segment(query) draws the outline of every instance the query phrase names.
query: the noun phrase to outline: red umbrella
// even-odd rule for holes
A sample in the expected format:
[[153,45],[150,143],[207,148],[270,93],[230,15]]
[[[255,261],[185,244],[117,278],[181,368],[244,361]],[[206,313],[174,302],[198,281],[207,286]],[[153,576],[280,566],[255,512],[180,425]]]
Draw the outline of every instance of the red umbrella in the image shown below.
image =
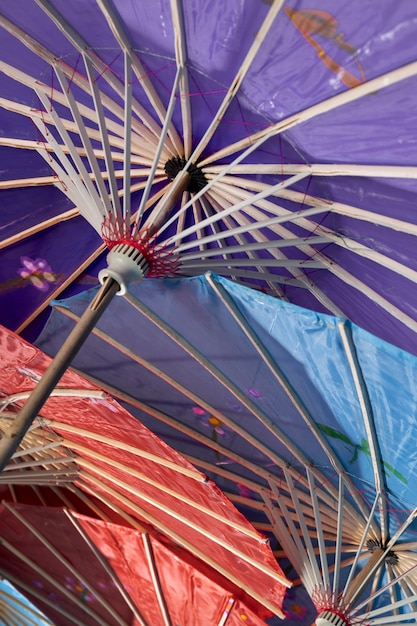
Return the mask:
[[[281,616],[281,605],[287,582],[263,537],[259,535],[216,486],[176,452],[154,435],[110,397],[75,373],[69,371],[44,407],[13,458],[0,477],[3,484],[8,486],[10,496],[17,500],[20,486],[46,487],[64,499],[68,489],[75,493],[68,501],[69,508],[75,508],[80,499],[88,509],[107,523],[112,519],[143,532],[144,527],[155,529],[188,552],[236,589],[243,590],[257,604]],[[2,415],[1,428],[5,431],[50,362],[48,357],[3,327],[0,331],[0,382]],[[31,544],[30,540],[22,553],[26,554]],[[39,556],[37,562],[47,562]]]
[[250,624],[257,626],[265,622],[239,598],[239,592],[219,576],[210,571],[202,571],[179,546],[168,546],[147,533],[78,514],[67,509],[4,503],[0,509],[0,516],[2,524],[0,553],[2,561],[8,565],[0,571],[19,585],[33,601],[52,619],[62,625],[77,623],[125,626],[175,625],[194,626],[201,624]]

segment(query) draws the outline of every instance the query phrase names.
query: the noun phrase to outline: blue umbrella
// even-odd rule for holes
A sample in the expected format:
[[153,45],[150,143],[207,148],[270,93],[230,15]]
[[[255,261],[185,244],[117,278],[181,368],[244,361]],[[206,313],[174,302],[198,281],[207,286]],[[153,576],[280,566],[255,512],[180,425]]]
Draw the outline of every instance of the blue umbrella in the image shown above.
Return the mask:
[[[341,318],[315,313],[212,275],[200,278],[155,280],[131,286],[131,292],[113,303],[112,314],[105,314],[75,361],[76,366],[129,406],[129,410],[215,480],[258,528],[270,533],[279,557],[287,557],[318,611],[317,625],[394,624],[416,621],[415,601],[417,597],[416,486],[416,358]],[[94,291],[58,302],[38,345],[53,354],[71,327],[94,296]]]
[[51,622],[24,596],[7,580],[0,580],[0,613],[3,624],[19,624],[23,626],[31,625],[34,626],[53,626]]

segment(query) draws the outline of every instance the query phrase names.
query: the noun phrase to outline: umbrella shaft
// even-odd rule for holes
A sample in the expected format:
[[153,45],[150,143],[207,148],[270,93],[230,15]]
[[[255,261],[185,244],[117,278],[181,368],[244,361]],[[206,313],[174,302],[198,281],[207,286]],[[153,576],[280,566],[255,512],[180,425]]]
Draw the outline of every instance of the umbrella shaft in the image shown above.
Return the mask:
[[105,282],[76,325],[62,346],[39,382],[16,417],[11,425],[3,435],[0,441],[0,472],[2,471],[15,452],[30,426],[63,375],[68,368],[103,313],[120,288],[119,283],[110,277]]

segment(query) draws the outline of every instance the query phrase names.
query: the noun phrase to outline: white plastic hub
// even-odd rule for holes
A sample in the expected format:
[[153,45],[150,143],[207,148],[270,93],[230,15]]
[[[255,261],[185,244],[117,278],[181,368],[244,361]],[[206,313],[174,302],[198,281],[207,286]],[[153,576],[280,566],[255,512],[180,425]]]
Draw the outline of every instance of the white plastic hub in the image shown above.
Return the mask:
[[331,611],[327,610],[320,613],[316,620],[316,626],[346,626],[346,623],[344,619]]
[[147,273],[149,269],[149,263],[142,253],[133,246],[126,244],[119,244],[111,250],[107,256],[108,267],[100,271],[98,276],[102,285],[109,276],[119,283],[120,288],[116,295],[125,295],[128,285],[135,280],[141,280]]

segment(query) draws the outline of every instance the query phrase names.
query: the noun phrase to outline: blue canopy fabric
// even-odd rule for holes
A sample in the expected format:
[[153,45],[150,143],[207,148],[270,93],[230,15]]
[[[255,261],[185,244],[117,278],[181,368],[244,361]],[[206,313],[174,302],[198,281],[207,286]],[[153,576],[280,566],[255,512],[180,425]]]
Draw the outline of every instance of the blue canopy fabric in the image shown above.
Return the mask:
[[[416,448],[417,424],[415,419],[417,359],[343,319],[313,312],[212,275],[187,279],[146,280],[131,286],[130,294],[115,299],[73,364],[127,403],[134,415],[208,474],[260,528],[265,529],[286,549],[281,525],[274,516],[283,516],[278,494],[293,498],[294,488],[309,511],[306,518],[310,529],[312,516],[317,528],[311,529],[313,543],[319,551],[319,530],[322,526],[330,570],[338,558],[342,559],[338,584],[342,590],[353,561],[345,558],[357,550],[363,562],[376,546],[386,548],[396,534],[400,533],[389,552],[396,555],[393,578],[401,577],[416,557],[414,542],[416,527],[412,522],[416,512]],[[37,345],[53,355],[69,331],[73,319],[79,316],[96,291],[91,291],[58,303]],[[340,481],[342,481],[345,513],[341,552],[337,557],[337,516]],[[306,579],[296,554],[291,561],[311,594],[318,585]],[[385,604],[388,598],[382,593],[374,602]],[[410,572],[410,597],[413,584],[414,571]],[[320,499],[315,510],[313,492]],[[403,584],[394,584],[403,595]],[[327,584],[324,576],[322,593]]]

